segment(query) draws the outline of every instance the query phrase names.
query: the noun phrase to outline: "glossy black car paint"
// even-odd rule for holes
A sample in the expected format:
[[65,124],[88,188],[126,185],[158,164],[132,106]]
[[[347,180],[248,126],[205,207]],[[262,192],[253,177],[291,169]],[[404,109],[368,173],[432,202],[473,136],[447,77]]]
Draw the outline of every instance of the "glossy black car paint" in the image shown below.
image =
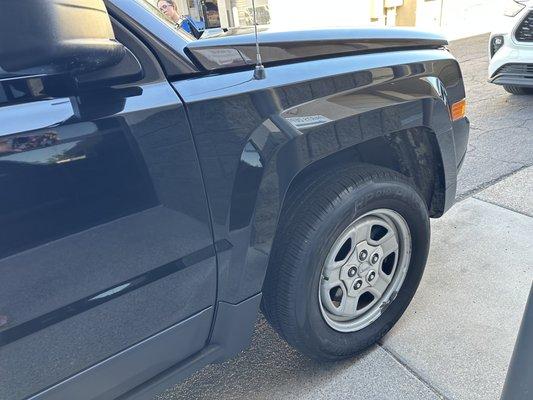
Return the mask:
[[73,89],[59,76],[0,80],[0,183],[4,189],[0,202],[0,314],[6,317],[0,329],[0,398],[117,398],[145,398],[205,364],[227,358],[245,347],[252,331],[280,210],[288,191],[316,165],[359,146],[357,155],[365,160],[364,144],[383,137],[392,142],[412,139],[407,133],[414,129],[427,135],[437,157],[437,178],[429,206],[435,218],[445,212],[454,202],[457,171],[466,151],[468,120],[450,121],[449,106],[465,97],[463,82],[457,62],[439,43],[424,49],[390,49],[361,54],[330,54],[324,59],[272,63],[264,81],[253,81],[251,70],[235,69],[212,75],[187,58],[190,37],[175,32],[134,1],[114,0],[108,2],[118,39],[139,58],[145,76],[127,84],[62,97]]
[[[252,81],[248,72],[179,81],[173,84],[186,103],[204,174],[213,217],[215,240],[227,240],[235,246],[219,260],[219,300],[235,303],[260,291],[264,277],[282,203],[291,183],[303,170],[319,160],[371,139],[417,127],[429,128],[439,145],[443,178],[441,190],[446,200],[436,212],[443,213],[454,202],[457,165],[465,150],[464,129],[453,129],[447,105],[465,97],[457,63],[448,52],[439,49],[336,58],[269,68],[266,81]],[[291,121],[318,115],[326,119],[315,126],[298,129]]]
[[[124,32],[117,37],[139,56],[144,69],[144,78],[128,85],[79,94],[75,97],[56,97],[46,92],[58,88],[45,77],[0,80],[0,147],[0,260],[0,312],[6,319],[0,329],[0,399],[24,398],[65,379],[203,310],[213,310],[216,293],[216,262],[205,192],[188,123],[182,103],[165,78],[157,62],[144,46]],[[146,371],[135,371],[142,380],[166,368],[202,349],[207,339],[211,321],[209,316],[203,329],[191,336],[186,347],[167,353],[167,357],[142,364]],[[94,392],[104,386],[100,381]]]
[[[389,30],[385,29],[360,29],[327,29],[285,32],[279,32],[266,30],[261,33],[261,56],[263,64],[267,66],[305,60],[322,59],[333,56],[364,54],[375,52],[388,52],[396,50],[407,50],[440,48],[448,43],[439,35],[406,29]],[[227,33],[220,36],[188,43],[186,51],[202,70],[213,71],[223,71],[231,68],[255,65],[256,61],[256,48],[253,34],[234,35]]]

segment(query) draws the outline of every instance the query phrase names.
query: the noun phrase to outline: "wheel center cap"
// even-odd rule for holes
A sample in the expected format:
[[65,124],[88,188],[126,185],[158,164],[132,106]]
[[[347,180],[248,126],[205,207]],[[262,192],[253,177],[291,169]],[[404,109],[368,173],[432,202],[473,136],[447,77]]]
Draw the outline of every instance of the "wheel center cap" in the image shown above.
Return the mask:
[[359,268],[359,272],[360,276],[362,276],[368,271],[371,269],[371,265],[367,263],[362,263]]

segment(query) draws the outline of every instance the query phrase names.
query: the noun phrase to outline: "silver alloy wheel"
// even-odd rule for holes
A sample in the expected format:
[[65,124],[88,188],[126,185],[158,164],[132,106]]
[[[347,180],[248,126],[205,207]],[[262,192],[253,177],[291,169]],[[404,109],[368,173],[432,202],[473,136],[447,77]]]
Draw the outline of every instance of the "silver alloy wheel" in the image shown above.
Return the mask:
[[358,218],[348,226],[335,242],[330,251],[323,266],[319,290],[319,304],[323,317],[330,327],[341,332],[354,332],[365,328],[377,319],[395,298],[405,279],[411,259],[411,235],[405,219],[398,212],[388,209],[377,209]]

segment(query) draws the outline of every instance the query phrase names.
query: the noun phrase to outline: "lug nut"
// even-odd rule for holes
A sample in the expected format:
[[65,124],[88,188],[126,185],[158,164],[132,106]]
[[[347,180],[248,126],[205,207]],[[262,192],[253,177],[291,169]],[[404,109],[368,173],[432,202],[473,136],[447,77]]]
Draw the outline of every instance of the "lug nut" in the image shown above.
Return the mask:
[[378,254],[374,254],[371,259],[371,263],[373,264],[377,263],[379,259],[379,255]]
[[368,282],[372,282],[375,278],[376,274],[375,271],[370,271],[368,275],[367,274],[367,278]]
[[353,289],[354,288],[356,290],[360,289],[362,287],[363,283],[362,279],[357,279],[354,283]]
[[350,278],[355,276],[357,273],[357,268],[355,267],[351,267],[348,271],[348,275]]
[[367,250],[362,250],[359,255],[359,260],[361,261],[365,261],[367,259],[368,255],[368,254]]

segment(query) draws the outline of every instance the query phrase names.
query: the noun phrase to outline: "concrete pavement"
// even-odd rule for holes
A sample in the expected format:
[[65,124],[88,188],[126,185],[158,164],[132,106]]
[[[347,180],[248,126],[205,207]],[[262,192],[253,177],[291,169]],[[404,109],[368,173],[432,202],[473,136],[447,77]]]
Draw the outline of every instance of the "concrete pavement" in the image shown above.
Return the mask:
[[[486,202],[502,206],[524,214],[533,217],[533,168],[526,168],[521,170],[507,179],[494,185],[479,193],[475,197]],[[530,237],[531,241],[533,241],[533,238]]]
[[[533,218],[512,210],[515,199],[523,196],[527,185],[516,187],[510,177],[500,184],[503,189],[498,196],[492,192],[491,197],[503,206],[495,205],[472,197],[461,202],[444,218],[433,223],[433,236],[429,262],[423,280],[414,300],[400,321],[384,339],[382,346],[413,371],[445,398],[486,400],[499,398],[523,312],[533,278]],[[482,192],[480,197],[487,197]]]
[[360,399],[371,400],[396,399],[431,400],[440,398],[434,391],[418,379],[393,357],[381,348],[375,348],[355,359],[339,363],[330,363],[320,364],[298,354],[275,334],[265,320],[261,318],[257,324],[252,346],[239,357],[220,366],[213,365],[196,374],[183,384],[167,392],[161,399],[268,399],[301,400],[330,399]]
[[209,366],[161,396],[164,400],[193,399],[436,399],[486,400],[498,399],[501,390],[528,292],[533,279],[533,206],[531,200],[533,180],[533,98],[510,96],[500,88],[486,83],[486,35],[452,43],[452,49],[462,64],[469,95],[472,125],[471,144],[459,182],[459,202],[444,218],[432,222],[432,248],[426,272],[413,302],[399,322],[381,343],[357,358],[340,363],[319,364],[300,355],[280,340],[262,317],[258,320],[252,346],[238,357],[221,365]]

